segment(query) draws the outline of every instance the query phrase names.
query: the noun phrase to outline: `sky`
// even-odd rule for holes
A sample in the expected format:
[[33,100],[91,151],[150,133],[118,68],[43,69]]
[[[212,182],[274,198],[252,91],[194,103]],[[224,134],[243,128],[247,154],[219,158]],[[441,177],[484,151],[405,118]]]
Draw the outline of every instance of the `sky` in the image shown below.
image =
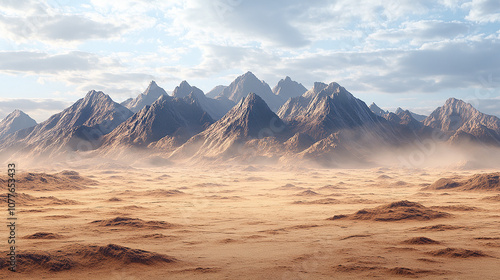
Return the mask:
[[364,0],[308,0],[184,0],[124,0],[116,1],[88,0],[0,0],[0,119],[17,108],[23,110],[39,122],[64,109],[93,89],[103,91],[119,103],[144,91],[152,79],[169,92],[184,80],[206,92],[218,85],[228,85],[238,76],[249,70],[272,87],[287,75],[309,88],[316,82],[337,82],[368,105],[375,101],[382,109],[394,110],[399,107],[423,114],[429,114],[451,97],[463,99],[483,112],[500,116],[500,5],[497,0]]

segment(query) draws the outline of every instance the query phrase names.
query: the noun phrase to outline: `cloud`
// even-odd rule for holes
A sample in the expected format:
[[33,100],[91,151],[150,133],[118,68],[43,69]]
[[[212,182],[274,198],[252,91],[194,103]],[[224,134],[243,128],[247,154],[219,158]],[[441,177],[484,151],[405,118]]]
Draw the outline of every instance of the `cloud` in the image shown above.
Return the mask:
[[64,101],[52,99],[8,99],[2,98],[0,101],[0,118],[3,119],[9,114],[16,109],[21,110],[29,115],[38,122],[41,122],[45,120],[50,116],[63,110],[71,105],[71,102]]
[[110,23],[100,22],[78,15],[60,15],[50,16],[46,15],[42,16],[31,16],[23,18],[19,17],[9,17],[0,15],[0,26],[2,27],[4,36],[15,42],[22,43],[32,40],[36,40],[47,43],[68,42],[76,42],[94,39],[105,39],[116,38],[124,33],[129,28],[125,25],[115,25]]
[[461,6],[464,8],[469,9],[469,14],[465,18],[468,20],[482,23],[493,22],[500,22],[500,6],[497,0],[473,0],[473,1],[466,3]]
[[254,1],[232,0],[174,0],[170,1],[148,0],[103,1],[93,0],[84,3],[59,5],[58,2],[0,0],[0,34],[17,44],[11,48],[18,51],[0,51],[0,73],[19,76],[28,75],[38,76],[41,83],[64,82],[73,89],[67,94],[81,95],[91,89],[101,90],[118,98],[136,96],[153,79],[172,88],[182,80],[187,79],[202,83],[201,87],[212,88],[215,82],[230,81],[237,75],[250,70],[271,84],[288,75],[309,87],[316,81],[330,82],[336,81],[354,91],[384,93],[433,93],[445,90],[473,90],[482,86],[481,77],[492,77],[489,88],[499,88],[499,55],[496,51],[500,46],[498,32],[484,23],[497,21],[498,9],[487,0],[458,0],[424,1],[298,0]]
[[41,52],[19,51],[7,52],[9,51],[0,52],[0,71],[6,73],[13,73],[20,72],[28,74],[55,74],[66,71],[87,71],[98,68],[107,68],[119,66],[119,62],[115,60],[101,57],[95,54],[76,51],[67,53],[51,55],[51,54]]
[[485,40],[478,41],[465,41],[451,42],[435,45],[437,46],[410,52],[401,61],[401,71],[409,75],[424,76],[452,76],[467,81],[472,81],[476,82],[478,76],[492,74],[496,77],[500,76],[500,54],[497,49],[500,49],[500,42],[493,40]]
[[192,0],[179,7],[171,8],[167,15],[174,22],[166,30],[172,35],[180,35],[187,40],[203,44],[217,44],[228,43],[233,46],[243,46],[249,44],[262,44],[266,46],[294,48],[306,46],[310,43],[300,31],[291,24],[293,16],[286,7],[296,5],[297,1],[270,1],[258,0],[254,1],[224,0],[209,1],[197,0]]
[[[355,90],[370,91],[390,93],[429,93],[455,89],[469,89],[473,92],[477,87],[496,88],[500,87],[500,55],[497,50],[500,49],[500,42],[495,40],[483,39],[478,41],[472,40],[450,41],[432,45],[427,45],[423,48],[411,50],[402,50],[394,49],[363,52],[343,52],[331,51],[307,52],[291,57],[282,57],[271,52],[267,52],[258,48],[245,48],[212,46],[206,47],[204,60],[195,71],[198,76],[208,73],[215,75],[223,70],[236,69],[240,72],[248,70],[254,71],[266,80],[276,80],[287,74],[294,77],[304,84],[311,85],[315,81],[331,82],[336,81]],[[193,73],[186,72],[188,78]]]
[[102,39],[118,39],[127,32],[139,28],[148,26],[145,22],[148,17],[138,17],[134,25],[124,24],[126,21],[118,16],[107,16],[100,14],[94,10],[75,14],[69,9],[60,5],[58,1],[50,4],[44,1],[21,1],[1,0],[5,6],[0,7],[0,28],[2,36],[18,44],[36,41],[54,45],[63,43],[76,44],[89,40]]
[[[494,115],[498,117],[500,117],[500,99],[497,99],[492,98],[488,99],[467,100],[466,101],[470,103],[474,106],[480,111],[487,114]],[[498,96],[498,91],[497,94]]]
[[39,80],[45,83],[49,81],[56,82],[63,82],[76,88],[74,92],[65,94],[80,96],[86,92],[93,89],[102,91],[120,97],[126,96],[127,97],[134,96],[143,91],[149,82],[157,77],[150,69],[137,69],[139,65],[135,65],[136,69],[130,69],[122,64],[119,57],[103,57],[95,54],[77,51],[59,54],[50,54],[42,52],[16,51],[18,52],[0,52],[0,73],[12,75],[35,75],[39,77]]
[[403,40],[411,41],[414,44],[420,44],[427,41],[444,40],[450,40],[458,36],[467,34],[470,28],[467,24],[457,21],[446,22],[438,20],[422,20],[420,21],[403,23],[400,28],[386,29],[377,31],[370,35],[369,38],[377,40],[384,40],[398,43]]

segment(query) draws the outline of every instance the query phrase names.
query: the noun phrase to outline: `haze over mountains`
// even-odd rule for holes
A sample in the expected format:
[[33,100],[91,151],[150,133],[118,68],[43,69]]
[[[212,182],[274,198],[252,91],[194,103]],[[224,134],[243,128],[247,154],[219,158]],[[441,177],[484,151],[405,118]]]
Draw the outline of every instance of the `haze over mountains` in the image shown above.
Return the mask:
[[297,160],[316,163],[326,167],[349,166],[363,166],[375,163],[382,152],[387,160],[397,158],[396,152],[409,153],[416,144],[432,140],[433,146],[446,147],[473,145],[488,149],[500,148],[500,118],[481,113],[468,103],[452,98],[423,120],[423,116],[398,108],[394,113],[382,110],[374,103],[369,106],[335,82],[328,84],[317,82],[309,91],[289,77],[281,80],[273,89],[250,72],[237,77],[229,86],[216,87],[207,97],[201,90],[185,81],[175,88],[171,96],[153,81],[144,92],[137,97],[118,104],[102,92],[92,91],[65,110],[51,117],[47,121],[37,124],[20,111],[16,111],[0,123],[0,154],[2,159],[22,155],[51,157],[74,153],[95,157],[105,156],[111,154],[122,155],[133,149],[145,157],[152,155],[175,161],[217,161],[290,163]]
[[11,134],[23,129],[35,126],[37,124],[36,121],[20,110],[16,109],[0,122],[0,140],[7,135]]

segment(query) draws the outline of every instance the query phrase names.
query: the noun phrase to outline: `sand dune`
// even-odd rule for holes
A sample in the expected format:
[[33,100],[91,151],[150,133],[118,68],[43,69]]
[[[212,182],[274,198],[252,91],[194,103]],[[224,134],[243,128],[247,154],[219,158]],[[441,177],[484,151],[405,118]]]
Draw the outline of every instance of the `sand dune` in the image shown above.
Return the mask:
[[480,251],[476,250],[470,250],[459,248],[445,248],[447,249],[442,249],[434,251],[428,252],[428,254],[435,256],[445,257],[460,258],[481,257],[486,257],[488,256],[484,253]]
[[135,218],[123,217],[115,217],[117,218],[102,220],[96,220],[91,222],[91,224],[104,227],[117,227],[133,229],[166,229],[176,227],[176,225],[162,221],[146,221],[139,219]]
[[[494,192],[462,191],[437,192],[433,190],[421,191],[423,183],[429,185],[444,177],[462,182],[474,177],[467,171],[388,169],[341,170],[315,169],[285,171],[257,166],[245,172],[239,166],[222,168],[169,166],[151,169],[131,168],[96,172],[89,170],[32,173],[33,182],[20,183],[18,196],[20,224],[18,255],[18,279],[220,279],[364,279],[368,278],[391,279],[412,278],[433,279],[496,279],[500,253],[500,236],[498,232],[499,200]],[[0,279],[12,277],[7,270],[6,256],[0,259]],[[493,174],[487,170],[479,174]]]
[[409,239],[402,242],[403,244],[420,245],[436,244],[440,244],[440,242],[434,240],[426,237],[416,237]]
[[[60,199],[56,197],[52,196],[44,197],[38,197],[34,196],[24,193],[17,193],[15,201],[19,204],[26,206],[39,206],[62,205],[77,205],[82,203],[75,200],[67,199]],[[5,201],[7,197],[7,194],[0,194],[0,198]]]
[[458,179],[448,178],[442,178],[438,180],[428,187],[427,187],[422,190],[449,190],[472,191],[500,191],[500,173],[491,173],[487,174],[477,174],[462,180]]
[[[58,173],[49,174],[45,173],[21,173],[16,176],[16,180],[23,190],[49,191],[72,190],[80,190],[85,189],[89,186],[94,186],[98,184],[98,182],[80,175],[78,172],[65,170]],[[8,178],[5,176],[0,176],[0,182],[4,186],[6,183]]]
[[[165,255],[137,249],[133,249],[115,244],[109,244],[105,246],[75,244],[52,251],[29,251],[18,254],[19,271],[21,272],[40,269],[55,272],[74,269],[93,269],[96,265],[100,266],[121,264],[125,265],[133,263],[148,265],[155,265],[169,263],[173,263],[177,261],[175,258]],[[6,267],[6,261],[3,259],[2,267]]]
[[347,215],[336,215],[328,219],[331,220],[348,219],[357,220],[363,220],[386,221],[413,220],[418,220],[423,221],[448,217],[451,215],[444,212],[435,211],[418,203],[405,200],[396,202],[370,209],[362,209],[353,214]]

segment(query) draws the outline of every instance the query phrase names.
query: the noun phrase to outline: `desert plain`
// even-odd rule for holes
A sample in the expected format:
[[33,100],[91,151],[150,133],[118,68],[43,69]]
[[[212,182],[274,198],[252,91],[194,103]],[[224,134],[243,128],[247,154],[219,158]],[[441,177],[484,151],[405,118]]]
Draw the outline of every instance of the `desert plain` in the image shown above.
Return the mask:
[[[259,166],[255,165],[134,167],[102,164],[90,166],[38,168],[27,170],[20,167],[17,176],[17,272],[7,271],[7,238],[2,247],[0,278],[5,279],[370,279],[498,279],[500,264],[500,197],[498,189],[429,189],[439,178],[465,179],[475,174],[493,173],[497,170],[483,170],[396,168],[336,169]],[[4,227],[2,236],[9,234]]]

